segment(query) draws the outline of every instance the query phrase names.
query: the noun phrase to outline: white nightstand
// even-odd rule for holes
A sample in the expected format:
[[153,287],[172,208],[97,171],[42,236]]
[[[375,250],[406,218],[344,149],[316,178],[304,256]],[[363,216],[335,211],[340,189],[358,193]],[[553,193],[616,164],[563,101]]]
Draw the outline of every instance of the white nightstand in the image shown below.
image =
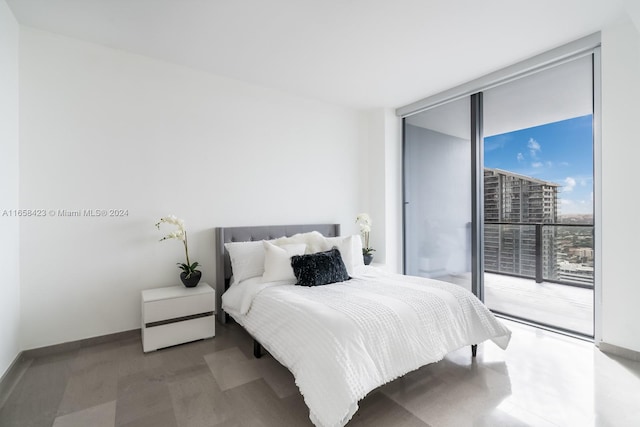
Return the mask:
[[182,286],[176,286],[152,289],[142,291],[142,322],[141,329],[142,333],[143,351],[147,352],[170,346],[215,336],[215,290],[206,283],[201,282],[197,287],[189,288]]

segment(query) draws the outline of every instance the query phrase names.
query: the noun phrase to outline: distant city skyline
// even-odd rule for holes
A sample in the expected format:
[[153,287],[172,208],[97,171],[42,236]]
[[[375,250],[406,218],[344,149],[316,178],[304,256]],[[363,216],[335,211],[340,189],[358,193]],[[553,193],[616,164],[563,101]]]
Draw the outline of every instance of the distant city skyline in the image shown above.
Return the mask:
[[534,178],[555,183],[561,186],[558,199],[560,214],[593,214],[593,147],[592,114],[492,136],[484,137],[484,167],[501,169]]

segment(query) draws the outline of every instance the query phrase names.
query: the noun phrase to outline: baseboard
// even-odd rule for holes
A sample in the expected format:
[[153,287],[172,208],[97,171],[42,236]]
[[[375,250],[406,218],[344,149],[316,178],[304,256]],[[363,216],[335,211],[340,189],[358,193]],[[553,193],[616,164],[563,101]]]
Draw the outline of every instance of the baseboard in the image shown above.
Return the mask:
[[79,349],[86,347],[118,340],[139,337],[141,332],[139,328],[131,330],[115,333],[68,342],[44,347],[34,349],[24,350],[23,353],[24,357],[33,358],[56,354]]
[[640,352],[621,347],[603,342],[600,342],[598,346],[602,352],[625,358],[634,361],[640,361]]
[[31,363],[33,359],[24,358],[24,353],[20,352],[9,366],[0,379],[0,408],[3,407],[14,388],[21,378],[24,373]]

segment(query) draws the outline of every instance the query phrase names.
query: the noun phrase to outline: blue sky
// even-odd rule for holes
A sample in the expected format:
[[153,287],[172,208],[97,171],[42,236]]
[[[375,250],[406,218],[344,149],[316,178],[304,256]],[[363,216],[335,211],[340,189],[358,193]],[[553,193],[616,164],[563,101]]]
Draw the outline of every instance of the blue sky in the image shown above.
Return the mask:
[[485,167],[502,169],[543,180],[553,182],[562,186],[559,197],[561,214],[585,214],[593,212],[593,159],[592,136],[592,116],[588,115],[484,138]]

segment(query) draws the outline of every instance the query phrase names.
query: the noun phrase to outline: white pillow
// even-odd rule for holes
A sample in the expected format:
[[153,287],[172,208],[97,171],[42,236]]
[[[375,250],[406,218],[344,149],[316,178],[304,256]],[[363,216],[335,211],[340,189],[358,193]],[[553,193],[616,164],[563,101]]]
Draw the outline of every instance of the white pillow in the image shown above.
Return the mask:
[[314,231],[309,233],[305,233],[305,242],[307,245],[307,254],[315,253],[325,251],[331,249],[331,246],[327,246],[326,237],[319,232]]
[[303,243],[297,244],[287,244],[279,246],[273,244],[267,241],[263,241],[264,253],[264,273],[261,278],[266,282],[285,280],[296,280],[291,263],[291,257],[295,255],[303,255],[307,245]]
[[229,253],[233,272],[234,283],[238,283],[248,278],[260,276],[264,273],[264,265],[265,253],[262,241],[251,241],[247,242],[235,242],[225,243],[225,247]]
[[364,266],[363,249],[363,245],[361,235],[352,235],[352,245],[353,253],[359,255],[357,256],[354,255],[353,263],[354,267]]
[[326,239],[319,231],[311,231],[313,232],[299,233],[289,237],[282,237],[272,241],[275,245],[281,246],[287,244],[306,244],[306,253],[309,254],[324,251],[332,248],[326,244]]
[[362,253],[362,242],[359,235],[345,236],[326,238],[324,238],[329,248],[337,247],[341,254],[342,259],[349,275],[354,277],[356,268],[364,264]]

